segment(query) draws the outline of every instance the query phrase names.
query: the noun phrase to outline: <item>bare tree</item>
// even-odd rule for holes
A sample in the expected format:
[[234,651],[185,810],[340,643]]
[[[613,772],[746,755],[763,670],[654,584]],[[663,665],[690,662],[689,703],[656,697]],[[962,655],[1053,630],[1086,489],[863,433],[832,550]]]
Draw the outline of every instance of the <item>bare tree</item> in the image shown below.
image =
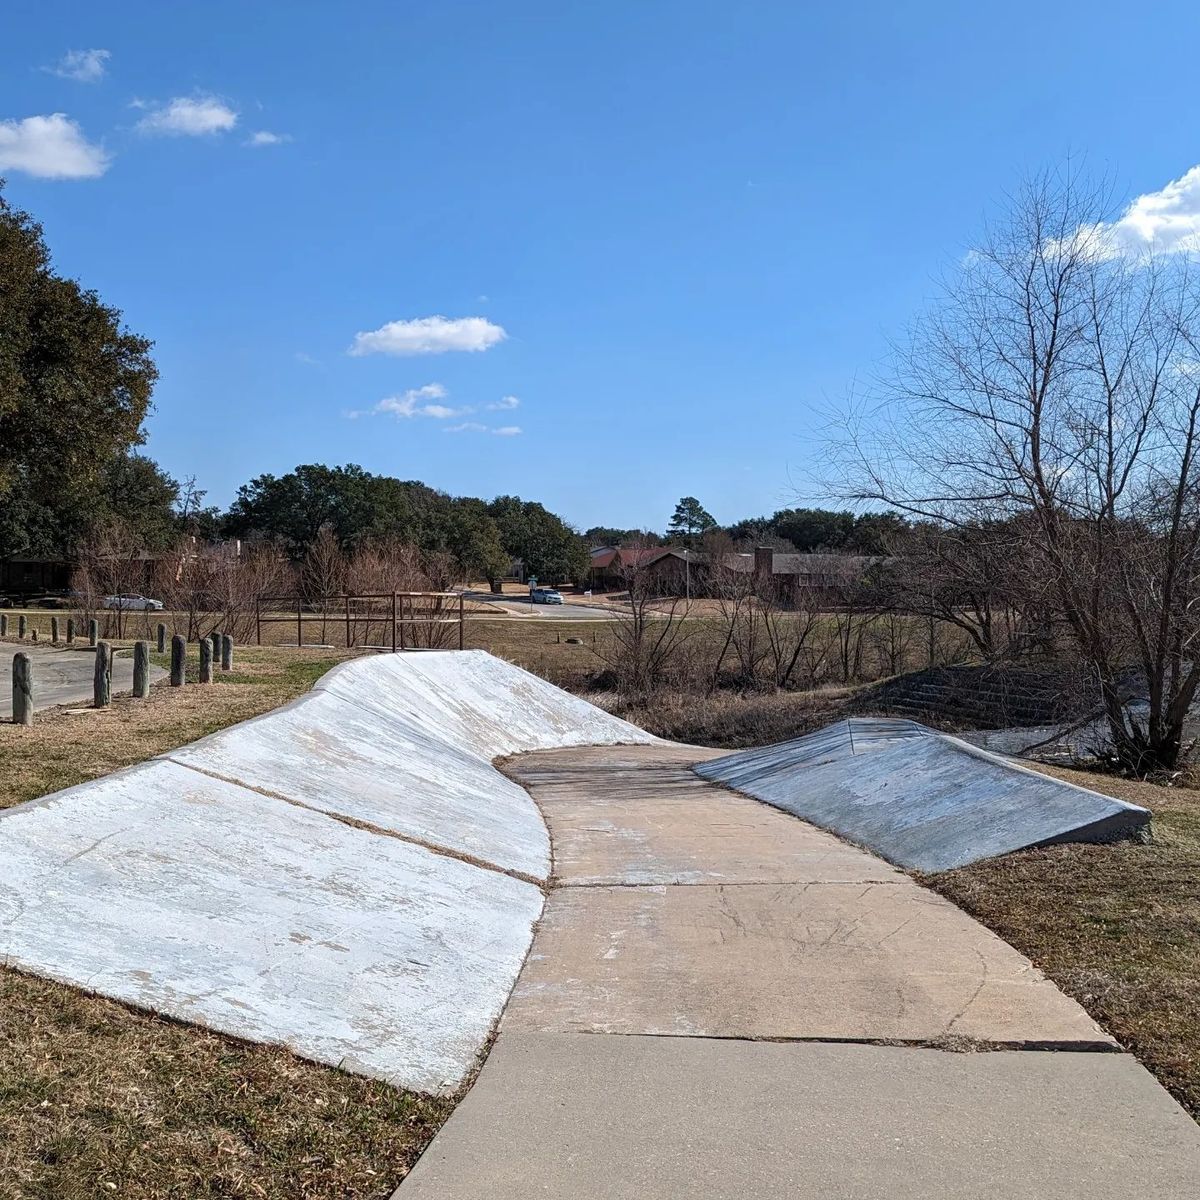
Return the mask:
[[[1185,256],[1132,255],[1116,235],[1104,197],[1069,173],[1031,181],[944,286],[940,303],[917,325],[882,396],[887,408],[872,421],[852,420],[836,449],[842,495],[882,502],[953,528],[980,521],[1019,521],[1028,571],[1093,673],[1119,762],[1138,773],[1174,765],[1182,752],[1184,722],[1200,681],[1200,486],[1196,463],[1200,417],[1200,293]],[[1144,718],[1130,704],[1129,667],[1141,673],[1150,705]]]
[[306,599],[312,604],[319,604],[321,613],[321,642],[326,642],[330,603],[333,598],[342,594],[346,585],[347,560],[331,524],[325,523],[320,528],[305,556],[301,568],[301,585]]
[[690,636],[691,629],[686,623],[687,606],[673,580],[666,596],[661,596],[659,582],[647,561],[646,546],[635,544],[626,548],[617,565],[622,588],[628,594],[628,607],[617,610],[619,614],[610,625],[611,638],[594,645],[595,653],[612,668],[622,691],[635,694],[646,694],[653,691],[665,681]]

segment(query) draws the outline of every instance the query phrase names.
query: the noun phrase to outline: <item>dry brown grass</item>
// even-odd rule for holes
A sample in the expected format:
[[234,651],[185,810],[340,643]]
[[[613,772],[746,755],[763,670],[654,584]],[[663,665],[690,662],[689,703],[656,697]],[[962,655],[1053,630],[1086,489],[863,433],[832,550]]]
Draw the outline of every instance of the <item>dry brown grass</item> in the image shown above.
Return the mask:
[[177,1024],[65,986],[6,970],[0,973],[0,1192],[4,1200],[90,1200],[108,1195],[146,1200],[214,1197],[363,1200],[388,1197],[450,1112],[451,1101],[416,1096],[382,1084],[304,1062],[280,1047],[250,1045],[201,1029]]
[[[301,1060],[280,1047],[258,1046],[168,1020],[63,985],[4,968],[0,976],[0,1199],[82,1200],[111,1195],[140,1200],[203,1197],[305,1198],[309,1200],[372,1200],[389,1196],[452,1108],[451,1101],[430,1099]],[[240,648],[235,670],[208,687],[155,685],[147,702],[118,697],[108,711],[47,710],[31,729],[0,723],[0,808],[127,766],[283,703],[302,693],[345,653]]]
[[1141,1060],[1198,1120],[1200,1116],[1200,791],[1047,767],[1046,772],[1150,808],[1154,813],[1154,838],[1150,844],[1068,845],[1026,851],[926,878],[925,882],[971,913],[1024,953]]
[[718,692],[709,697],[667,690],[628,703],[615,694],[594,694],[587,698],[660,737],[696,745],[734,749],[764,745],[797,738],[843,717],[853,689],[829,687],[806,692],[742,693]]
[[[118,695],[108,710],[59,708],[38,713],[32,728],[0,722],[0,808],[5,808],[141,761],[224,727],[275,708],[306,691],[323,672],[348,655],[341,652],[252,648],[237,648],[234,672],[217,674],[213,685],[170,688],[164,680],[155,684],[146,702]],[[189,665],[193,681],[197,667],[194,661]]]

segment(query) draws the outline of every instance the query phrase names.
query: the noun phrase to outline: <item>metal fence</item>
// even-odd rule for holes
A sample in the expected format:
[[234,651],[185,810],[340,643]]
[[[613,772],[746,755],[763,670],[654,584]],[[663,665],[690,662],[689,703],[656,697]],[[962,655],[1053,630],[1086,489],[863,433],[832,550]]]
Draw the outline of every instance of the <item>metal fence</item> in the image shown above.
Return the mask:
[[[262,645],[263,626],[275,624],[295,625],[297,646],[303,646],[305,627],[319,622],[324,637],[330,626],[344,630],[345,646],[352,649],[356,644],[386,649],[390,638],[390,651],[435,649],[464,648],[465,607],[463,594],[455,592],[394,592],[313,598],[295,595],[258,597],[255,607],[256,643]],[[383,642],[370,640],[374,631],[383,634]]]

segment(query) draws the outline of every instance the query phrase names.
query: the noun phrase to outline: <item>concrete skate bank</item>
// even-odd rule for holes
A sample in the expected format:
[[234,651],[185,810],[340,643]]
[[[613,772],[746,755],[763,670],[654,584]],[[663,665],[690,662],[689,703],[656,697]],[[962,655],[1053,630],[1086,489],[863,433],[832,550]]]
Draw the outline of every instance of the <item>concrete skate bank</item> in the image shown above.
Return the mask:
[[1036,772],[993,753],[904,719],[854,718],[786,743],[738,752],[697,765],[698,773],[829,829],[905,867],[932,873],[1029,847],[1063,841],[1103,841],[1135,834],[1150,823],[1150,811]]
[[8,964],[252,1040],[284,1042],[302,1055],[428,1092],[455,1088],[470,1070],[512,986],[543,904],[542,883],[550,870],[546,826],[524,790],[491,767],[492,757],[540,747],[648,739],[648,735],[487,654],[467,653],[384,656],[342,664],[297,703],[141,765],[0,813],[0,954]]
[[700,779],[692,769],[713,753],[660,744],[556,751],[521,756],[505,767],[536,799],[552,832],[556,883],[481,1076],[396,1194],[398,1200],[516,1200],[540,1195],[591,1200],[683,1199],[922,1200],[935,1196],[983,1200],[1127,1200],[1134,1195],[1183,1200],[1200,1190],[1200,1130],[1158,1083],[1022,956],[963,913],[885,862],[791,816]]

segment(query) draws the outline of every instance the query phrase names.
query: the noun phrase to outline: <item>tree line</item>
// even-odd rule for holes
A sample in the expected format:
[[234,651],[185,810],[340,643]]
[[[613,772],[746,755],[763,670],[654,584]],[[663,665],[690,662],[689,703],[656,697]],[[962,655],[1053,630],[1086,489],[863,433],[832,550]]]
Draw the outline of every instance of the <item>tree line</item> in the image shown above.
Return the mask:
[[348,554],[382,538],[451,560],[463,577],[493,580],[508,575],[514,559],[522,560],[527,571],[547,580],[575,580],[587,574],[586,541],[562,519],[537,502],[507,495],[491,500],[452,496],[423,484],[371,473],[358,466],[301,465],[283,475],[262,474],[241,487],[227,512],[208,505],[193,479],[179,483],[139,450],[157,376],[149,340],[126,329],[121,312],[54,269],[41,227],[29,214],[10,205],[0,189],[0,510],[0,558],[72,559],[100,547],[163,553],[184,537],[271,542],[293,561],[303,560],[325,530]]

